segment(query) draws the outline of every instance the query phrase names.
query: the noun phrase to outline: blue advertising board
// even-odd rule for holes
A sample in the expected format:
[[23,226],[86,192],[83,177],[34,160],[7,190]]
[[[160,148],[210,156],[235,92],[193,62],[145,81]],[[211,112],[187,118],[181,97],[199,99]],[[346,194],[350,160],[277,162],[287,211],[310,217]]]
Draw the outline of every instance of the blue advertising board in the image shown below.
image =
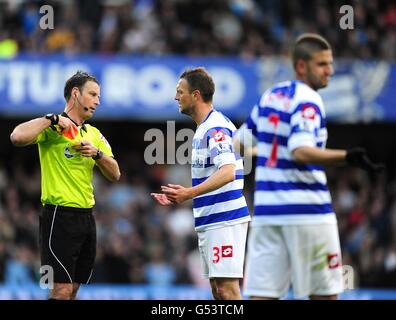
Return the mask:
[[[82,286],[77,297],[83,300],[208,300],[212,299],[212,294],[209,288],[201,288],[189,285],[158,286],[150,285],[130,285],[100,284],[92,284],[88,286]],[[25,285],[21,286],[5,285],[0,285],[0,300],[44,300],[48,298],[48,289],[41,289],[38,284]],[[339,295],[341,300],[396,300],[396,291],[389,289],[366,288],[362,289],[347,290]],[[291,290],[284,299],[289,300],[294,300]]]
[[[264,90],[277,82],[293,78],[293,71],[289,61],[275,58],[267,58],[245,61],[239,58],[213,57],[192,58],[177,56],[162,57],[158,56],[93,55],[22,55],[9,60],[0,60],[0,116],[7,117],[21,116],[26,117],[44,114],[48,112],[62,112],[64,107],[63,89],[65,80],[78,70],[83,70],[95,74],[101,84],[101,104],[94,118],[157,121],[172,119],[187,119],[179,114],[177,104],[174,100],[175,89],[180,73],[188,67],[204,66],[212,74],[216,84],[216,91],[213,105],[234,120],[244,120]],[[353,61],[337,63],[336,72],[328,88],[319,91],[324,100],[328,119],[333,121],[344,122],[396,121],[396,109],[392,106],[395,99],[396,66],[383,62],[368,62]]]

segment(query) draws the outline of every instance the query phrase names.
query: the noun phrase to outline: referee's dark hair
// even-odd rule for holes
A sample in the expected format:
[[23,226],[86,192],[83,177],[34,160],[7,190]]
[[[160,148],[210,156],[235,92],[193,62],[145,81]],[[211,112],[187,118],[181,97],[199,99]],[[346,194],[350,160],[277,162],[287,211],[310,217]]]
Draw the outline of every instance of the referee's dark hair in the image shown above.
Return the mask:
[[213,80],[211,76],[204,67],[199,67],[192,69],[187,69],[181,74],[180,79],[184,79],[187,81],[189,88],[189,94],[198,89],[202,97],[203,101],[207,103],[212,101],[215,90],[215,85]]
[[297,62],[301,59],[307,62],[311,59],[313,54],[319,51],[326,50],[331,50],[331,47],[329,43],[326,39],[319,35],[314,33],[304,33],[296,39],[294,46],[293,46],[291,54],[294,68],[296,67]]
[[99,81],[96,79],[94,75],[89,74],[86,72],[79,70],[77,72],[66,81],[64,89],[64,97],[68,102],[71,96],[71,92],[74,87],[78,87],[80,92],[83,87],[87,81],[91,81],[96,82],[99,86]]

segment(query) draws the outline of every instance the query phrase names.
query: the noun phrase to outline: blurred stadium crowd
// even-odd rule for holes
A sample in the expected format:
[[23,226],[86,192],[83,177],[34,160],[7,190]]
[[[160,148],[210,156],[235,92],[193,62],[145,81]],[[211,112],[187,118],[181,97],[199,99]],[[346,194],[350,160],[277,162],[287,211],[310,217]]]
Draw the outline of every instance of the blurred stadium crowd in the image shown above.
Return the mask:
[[[176,207],[163,207],[156,204],[149,196],[150,192],[161,190],[159,186],[169,182],[190,186],[190,165],[146,165],[144,159],[144,146],[142,137],[150,124],[124,123],[118,125],[116,131],[111,124],[98,122],[98,126],[110,141],[122,172],[121,182],[110,185],[98,172],[94,179],[96,200],[95,212],[98,230],[98,252],[95,272],[92,279],[93,283],[175,284],[181,283],[208,286],[202,277],[196,235],[193,226],[191,203]],[[327,172],[334,207],[338,220],[343,253],[343,263],[353,267],[355,275],[355,287],[396,287],[396,182],[394,169],[373,179],[363,170],[342,167],[338,168],[328,168]],[[40,172],[36,146],[18,149],[3,140],[2,158],[7,160],[0,165],[0,283],[11,284],[24,284],[39,280],[39,258],[37,245],[38,225],[38,216],[40,209]],[[251,208],[254,183],[252,174],[246,177],[245,194]],[[134,135],[130,134],[130,127],[134,127]],[[159,124],[151,125],[160,128]]]
[[[0,2],[0,52],[12,46],[17,52],[42,53],[61,52],[65,53],[134,54],[235,55],[245,58],[287,54],[290,43],[296,35],[306,31],[319,32],[333,43],[336,57],[396,60],[396,5],[390,1],[354,1],[218,0],[214,1],[174,0],[152,0],[18,1],[4,1]],[[143,157],[144,147],[135,150],[118,146],[124,142],[121,133],[112,132],[109,138],[122,169],[122,180],[115,185],[107,184],[99,175],[95,177],[96,213],[98,232],[98,255],[92,281],[99,283],[172,284],[182,283],[208,286],[200,274],[199,258],[190,202],[180,207],[159,207],[149,196],[150,192],[158,190],[161,184],[173,182],[184,185],[191,185],[189,166],[171,165],[146,166]],[[343,263],[353,266],[358,287],[396,287],[396,176],[384,175],[372,180],[364,171],[347,168],[328,169],[329,184],[338,219],[343,252]],[[0,169],[0,284],[24,284],[37,281],[40,276],[37,240],[41,185],[38,159],[31,160],[36,147],[15,151],[3,135],[3,148]],[[339,6],[349,3],[353,5],[355,16],[355,29],[341,34],[334,27],[339,18]],[[55,10],[55,30],[45,31],[38,28],[38,8],[43,4],[52,4]],[[251,205],[253,183],[249,178],[245,193]]]
[[[28,0],[1,0],[0,5],[0,39],[6,47],[14,48],[14,51],[41,53],[55,52],[74,53],[84,53],[95,52],[103,54],[121,53],[134,54],[238,55],[244,58],[273,55],[287,55],[290,44],[296,36],[304,32],[318,32],[327,38],[332,44],[336,56],[341,57],[370,59],[377,58],[393,61],[396,57],[396,6],[393,1],[383,0],[353,1],[311,0],[288,1],[284,0],[154,0],[54,0],[50,1]],[[45,4],[53,5],[55,15],[55,30],[40,30],[39,25],[39,7]],[[352,5],[354,10],[354,29],[339,33],[340,7],[347,4]]]

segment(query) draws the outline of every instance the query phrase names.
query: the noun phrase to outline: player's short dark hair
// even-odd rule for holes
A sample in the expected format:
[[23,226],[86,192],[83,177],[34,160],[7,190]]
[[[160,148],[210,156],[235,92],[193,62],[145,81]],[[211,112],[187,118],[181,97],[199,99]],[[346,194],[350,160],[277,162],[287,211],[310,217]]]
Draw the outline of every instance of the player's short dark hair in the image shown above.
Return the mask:
[[181,74],[180,79],[184,79],[187,81],[189,88],[189,92],[191,93],[195,90],[200,91],[202,98],[204,102],[211,102],[215,91],[215,85],[213,80],[211,76],[204,67],[199,67],[195,68],[186,70]]
[[99,86],[99,81],[96,79],[94,75],[89,74],[86,72],[79,70],[77,72],[66,81],[64,89],[64,96],[67,102],[68,101],[69,101],[71,94],[71,92],[74,87],[78,87],[80,91],[83,87],[87,81],[92,81],[98,84]]
[[331,47],[328,41],[323,37],[317,34],[313,33],[304,33],[297,38],[292,49],[292,54],[291,52],[292,57],[293,67],[296,67],[297,62],[301,59],[305,61],[309,61],[312,57],[313,54],[319,51],[326,50],[331,50]]

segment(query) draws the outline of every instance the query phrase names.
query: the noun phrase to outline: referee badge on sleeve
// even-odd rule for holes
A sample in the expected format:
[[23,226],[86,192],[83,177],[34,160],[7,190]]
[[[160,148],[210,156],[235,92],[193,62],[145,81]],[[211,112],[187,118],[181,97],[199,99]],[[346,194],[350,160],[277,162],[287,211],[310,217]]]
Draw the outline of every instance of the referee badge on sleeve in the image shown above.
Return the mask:
[[100,136],[100,138],[105,144],[108,148],[112,148],[111,147],[107,140],[103,135],[102,133]]

